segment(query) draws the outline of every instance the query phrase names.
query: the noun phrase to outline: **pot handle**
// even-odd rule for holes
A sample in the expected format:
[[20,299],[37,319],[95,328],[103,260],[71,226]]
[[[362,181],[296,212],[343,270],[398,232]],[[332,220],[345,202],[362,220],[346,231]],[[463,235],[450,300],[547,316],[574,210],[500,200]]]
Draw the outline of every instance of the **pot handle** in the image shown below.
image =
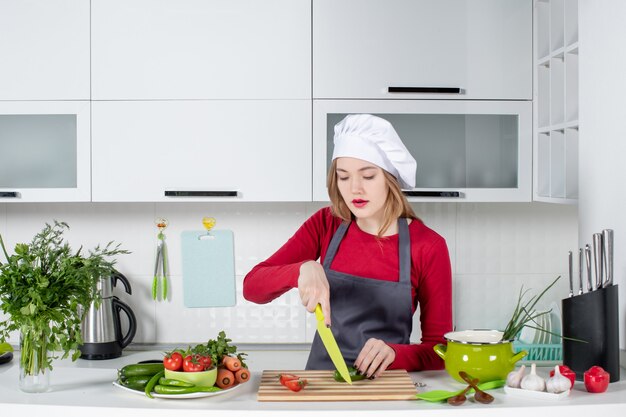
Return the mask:
[[445,358],[447,350],[447,346],[443,344],[438,344],[434,346],[433,349],[438,356],[445,360]]
[[510,360],[509,360],[511,364],[515,364],[518,361],[525,357],[528,353],[527,351],[523,350],[512,356]]

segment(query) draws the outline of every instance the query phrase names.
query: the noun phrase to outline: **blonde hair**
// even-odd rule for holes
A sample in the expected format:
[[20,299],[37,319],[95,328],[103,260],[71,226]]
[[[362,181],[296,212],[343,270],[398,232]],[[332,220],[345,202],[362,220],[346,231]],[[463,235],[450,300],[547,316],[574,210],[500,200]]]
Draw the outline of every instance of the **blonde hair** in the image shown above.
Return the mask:
[[[383,217],[383,221],[377,235],[380,239],[384,232],[400,217],[411,219],[419,220],[402,191],[397,179],[387,171],[383,169],[384,178],[389,190],[384,208]],[[339,190],[336,169],[336,158],[331,164],[327,179],[327,184],[328,192],[331,203],[331,213],[345,221],[349,221],[353,219],[353,215],[349,208],[346,204]]]

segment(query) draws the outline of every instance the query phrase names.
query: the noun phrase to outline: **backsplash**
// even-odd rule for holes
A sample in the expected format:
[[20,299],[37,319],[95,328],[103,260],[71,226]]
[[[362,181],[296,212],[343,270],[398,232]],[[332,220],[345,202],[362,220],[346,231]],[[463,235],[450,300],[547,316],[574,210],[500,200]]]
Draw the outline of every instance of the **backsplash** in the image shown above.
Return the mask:
[[[88,249],[112,240],[133,253],[118,257],[117,268],[131,281],[132,295],[126,295],[120,287],[115,294],[132,307],[138,320],[138,329],[133,343],[150,344],[189,344],[214,338],[222,328],[237,343],[290,344],[311,342],[315,330],[314,321],[301,305],[295,288],[267,305],[257,305],[242,299],[242,284],[245,274],[255,265],[269,256],[285,242],[309,216],[325,204],[318,203],[68,203],[34,204],[0,204],[0,232],[10,253],[16,243],[29,242],[45,223],[55,220],[68,222],[70,229],[65,235],[75,250],[81,244]],[[522,285],[533,293],[542,289],[558,275],[563,276],[555,288],[546,294],[542,303],[544,307],[567,296],[567,251],[577,247],[577,208],[572,206],[530,203],[412,203],[416,212],[426,224],[446,238],[452,263],[454,288],[454,322],[456,329],[483,328],[502,329],[510,316]],[[185,308],[183,304],[180,234],[185,230],[203,230],[201,220],[205,215],[217,218],[215,229],[233,229],[235,242],[236,306],[217,308]],[[169,251],[171,301],[153,302],[150,291],[154,264],[157,230],[154,224],[155,217],[166,217],[170,225],[165,231]],[[419,318],[416,314],[412,341],[419,341]],[[16,334],[10,342],[18,343]]]

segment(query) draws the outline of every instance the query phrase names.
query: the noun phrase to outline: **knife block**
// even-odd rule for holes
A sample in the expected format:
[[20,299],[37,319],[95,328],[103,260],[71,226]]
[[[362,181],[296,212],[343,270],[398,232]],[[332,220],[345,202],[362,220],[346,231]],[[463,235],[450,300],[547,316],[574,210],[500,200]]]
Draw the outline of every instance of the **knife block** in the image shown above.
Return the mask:
[[563,363],[576,373],[576,380],[583,381],[583,373],[594,365],[600,366],[610,374],[610,382],[619,381],[620,377],[619,355],[618,294],[618,285],[611,286],[568,298],[562,300],[562,336],[586,341],[586,343],[570,340],[563,338]]

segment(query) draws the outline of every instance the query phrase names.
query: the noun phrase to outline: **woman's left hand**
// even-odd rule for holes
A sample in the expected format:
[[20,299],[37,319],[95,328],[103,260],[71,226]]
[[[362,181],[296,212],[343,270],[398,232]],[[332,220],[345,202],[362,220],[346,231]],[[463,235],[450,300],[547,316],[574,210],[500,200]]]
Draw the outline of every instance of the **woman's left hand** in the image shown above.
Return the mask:
[[388,366],[392,364],[395,359],[395,350],[389,346],[382,340],[374,338],[370,338],[365,343],[354,364],[355,367],[369,378],[376,378],[386,370]]

